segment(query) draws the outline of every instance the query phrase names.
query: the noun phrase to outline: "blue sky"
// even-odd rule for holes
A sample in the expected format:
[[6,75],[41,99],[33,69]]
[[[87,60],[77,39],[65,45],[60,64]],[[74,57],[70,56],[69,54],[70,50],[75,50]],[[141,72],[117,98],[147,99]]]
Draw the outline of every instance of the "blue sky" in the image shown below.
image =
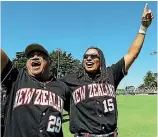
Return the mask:
[[[130,46],[135,38],[140,26],[141,22],[141,18],[144,6],[146,2],[111,2],[105,1],[99,2],[95,1],[81,2],[69,1],[71,2],[58,2],[52,1],[48,2],[39,2],[1,2],[1,45],[3,49],[12,60],[18,51],[23,51],[28,44],[33,43],[39,43],[43,45],[50,52],[55,49],[60,48],[65,51],[72,54],[74,58],[81,60],[84,53],[86,49],[90,46],[96,46],[103,50],[106,60],[108,66],[115,63],[123,57],[127,52]],[[143,48],[139,56],[130,69],[127,76],[123,79],[118,88],[122,88],[128,85],[138,86],[143,82],[143,78],[148,70],[155,72],[158,70],[157,69],[156,55],[152,56],[149,55],[152,51],[157,50],[157,44],[156,40],[157,34],[157,25],[156,27],[157,19],[157,13],[156,9],[157,5],[157,2],[149,2],[149,9],[153,9],[152,10],[154,14],[154,19],[152,23],[147,32],[147,33]]]

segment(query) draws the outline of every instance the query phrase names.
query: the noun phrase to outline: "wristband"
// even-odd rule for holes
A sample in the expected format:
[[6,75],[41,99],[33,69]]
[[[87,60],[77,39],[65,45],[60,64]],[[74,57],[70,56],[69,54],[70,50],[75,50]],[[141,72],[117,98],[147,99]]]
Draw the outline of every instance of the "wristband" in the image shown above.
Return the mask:
[[147,28],[141,25],[138,33],[140,34],[144,34],[145,36],[147,29]]

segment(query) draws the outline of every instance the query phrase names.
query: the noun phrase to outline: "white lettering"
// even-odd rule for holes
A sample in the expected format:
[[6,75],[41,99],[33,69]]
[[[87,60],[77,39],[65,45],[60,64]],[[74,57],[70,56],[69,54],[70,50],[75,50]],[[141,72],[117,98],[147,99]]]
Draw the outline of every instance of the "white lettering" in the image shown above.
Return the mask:
[[94,96],[92,84],[90,84],[88,85],[89,93],[89,98],[95,97]]
[[94,97],[98,96],[98,90],[97,89],[98,85],[96,84],[92,84],[93,88]]
[[98,96],[103,96],[102,89],[101,88],[101,84],[97,84],[98,88]]
[[29,104],[32,98],[35,91],[35,89],[32,89],[28,88],[26,93],[25,96],[24,100],[24,104]]
[[35,105],[39,105],[40,103],[40,101],[41,89],[37,89],[36,92],[36,97],[34,103]]
[[39,104],[44,105],[48,105],[48,91],[44,90],[42,90],[41,99],[41,103]]
[[24,88],[19,91],[20,92],[19,94],[18,103],[17,101],[17,106],[21,105],[22,104],[23,104],[24,97],[26,90],[26,88]]

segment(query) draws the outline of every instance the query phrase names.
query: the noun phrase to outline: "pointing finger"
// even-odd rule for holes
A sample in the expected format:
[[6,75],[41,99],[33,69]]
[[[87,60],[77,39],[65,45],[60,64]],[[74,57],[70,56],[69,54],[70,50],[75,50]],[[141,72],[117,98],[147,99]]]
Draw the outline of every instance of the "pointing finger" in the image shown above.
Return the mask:
[[147,12],[148,10],[148,3],[146,3],[144,8],[144,12]]

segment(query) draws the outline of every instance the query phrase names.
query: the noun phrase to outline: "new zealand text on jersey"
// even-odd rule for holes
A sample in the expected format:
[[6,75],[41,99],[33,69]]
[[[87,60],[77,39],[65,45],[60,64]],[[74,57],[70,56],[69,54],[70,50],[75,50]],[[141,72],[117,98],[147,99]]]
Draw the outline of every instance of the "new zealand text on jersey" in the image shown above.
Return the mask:
[[54,108],[60,112],[62,112],[63,104],[63,99],[59,96],[54,93],[51,92],[46,90],[31,88],[22,88],[17,91],[15,100],[14,107],[15,108],[21,105],[30,104],[31,101],[34,97],[33,104],[33,105],[37,105],[50,106]]
[[[115,98],[116,96],[114,88],[114,86],[110,84],[88,84],[90,85],[85,85],[81,87],[76,89],[73,93],[73,99],[75,104],[76,104],[88,98],[90,98],[100,96],[108,96],[113,97]],[[86,92],[88,92],[88,97],[86,97]]]

